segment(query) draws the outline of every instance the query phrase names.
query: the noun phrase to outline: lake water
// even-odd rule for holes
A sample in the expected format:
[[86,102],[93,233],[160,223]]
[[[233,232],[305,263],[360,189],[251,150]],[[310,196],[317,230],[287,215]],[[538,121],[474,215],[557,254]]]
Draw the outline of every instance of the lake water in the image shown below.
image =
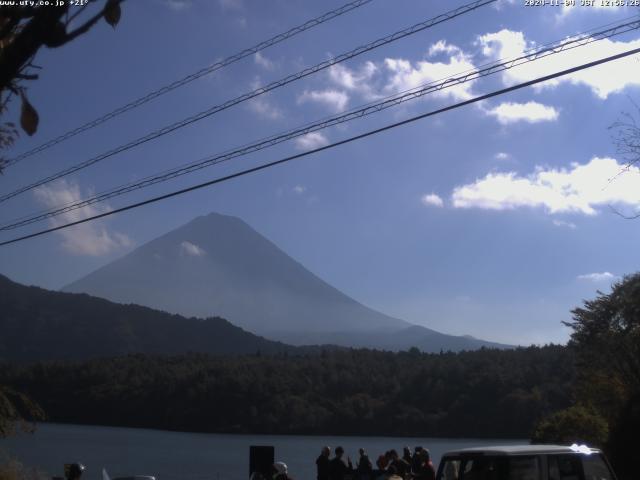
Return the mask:
[[358,448],[364,447],[374,462],[380,453],[392,448],[401,451],[402,447],[421,445],[430,449],[435,466],[443,453],[449,450],[474,446],[493,445],[522,444],[527,441],[497,440],[378,437],[285,436],[253,435],[203,434],[140,429],[56,424],[40,424],[34,434],[23,434],[0,441],[0,448],[26,465],[36,467],[52,475],[62,476],[63,464],[79,461],[88,467],[82,480],[100,480],[103,466],[111,476],[142,474],[155,475],[158,480],[248,480],[249,445],[274,445],[276,461],[283,461],[288,465],[291,476],[297,480],[315,480],[315,460],[323,445],[342,446],[355,463]]

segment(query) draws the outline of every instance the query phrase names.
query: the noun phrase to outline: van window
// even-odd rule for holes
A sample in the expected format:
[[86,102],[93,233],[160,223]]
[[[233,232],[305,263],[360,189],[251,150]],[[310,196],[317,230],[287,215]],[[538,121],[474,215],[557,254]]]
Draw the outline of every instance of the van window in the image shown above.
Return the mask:
[[539,459],[533,455],[529,457],[514,457],[509,459],[508,476],[508,480],[539,480],[540,474]]
[[478,457],[474,458],[465,459],[462,466],[462,473],[461,480],[505,480],[505,466],[506,458]]
[[583,457],[583,465],[585,480],[613,480],[613,477],[607,465],[601,455],[592,454]]
[[459,480],[459,474],[461,461],[458,459],[446,459],[442,468],[442,475],[441,480]]
[[580,457],[576,455],[548,455],[548,466],[549,480],[582,480],[581,472],[582,473]]

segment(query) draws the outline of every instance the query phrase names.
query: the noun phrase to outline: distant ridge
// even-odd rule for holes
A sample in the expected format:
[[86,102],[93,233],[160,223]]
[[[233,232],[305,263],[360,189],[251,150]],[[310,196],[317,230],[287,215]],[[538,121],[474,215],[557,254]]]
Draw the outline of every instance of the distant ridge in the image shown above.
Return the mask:
[[36,287],[23,286],[0,275],[0,361],[28,362],[51,360],[75,360],[137,353],[173,355],[194,352],[220,355],[290,353],[310,351],[268,340],[245,331],[221,318],[200,319],[183,317],[135,305],[122,305],[84,294],[75,294],[50,291]]
[[378,312],[359,303],[316,276],[239,218],[213,213],[200,217],[143,245],[121,258],[64,287],[67,292],[82,292],[121,303],[134,303],[182,315],[199,317],[220,316],[245,329],[268,338],[289,342],[295,345],[333,343],[341,345],[397,350],[415,346],[427,351],[474,349],[484,346],[500,347],[500,345],[475,339],[445,335]]

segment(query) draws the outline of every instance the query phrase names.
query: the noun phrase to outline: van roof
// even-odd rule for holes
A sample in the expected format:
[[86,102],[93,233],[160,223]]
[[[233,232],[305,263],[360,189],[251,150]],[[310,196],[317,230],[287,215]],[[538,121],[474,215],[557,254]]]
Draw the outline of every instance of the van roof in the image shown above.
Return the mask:
[[448,452],[443,455],[450,456],[485,455],[520,455],[545,454],[580,453],[585,454],[600,453],[600,449],[590,448],[584,445],[574,445],[570,446],[548,445],[517,445],[501,446],[479,447],[469,448],[451,451]]

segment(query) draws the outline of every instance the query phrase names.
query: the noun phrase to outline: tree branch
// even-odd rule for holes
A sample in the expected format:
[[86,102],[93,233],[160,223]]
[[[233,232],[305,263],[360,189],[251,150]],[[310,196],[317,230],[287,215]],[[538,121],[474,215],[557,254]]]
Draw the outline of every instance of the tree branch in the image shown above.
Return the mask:
[[3,49],[0,61],[0,91],[8,89],[11,83],[21,71],[23,67],[32,58],[45,42],[49,34],[54,30],[67,9],[65,8],[48,7],[40,10],[36,14],[15,37],[11,44]]
[[[65,38],[64,43],[66,43],[85,33],[96,23],[103,17],[108,6],[110,2],[107,1],[104,8],[99,12],[87,21],[82,25],[73,31],[68,33]],[[118,5],[122,3],[125,0],[114,0],[114,3]]]

